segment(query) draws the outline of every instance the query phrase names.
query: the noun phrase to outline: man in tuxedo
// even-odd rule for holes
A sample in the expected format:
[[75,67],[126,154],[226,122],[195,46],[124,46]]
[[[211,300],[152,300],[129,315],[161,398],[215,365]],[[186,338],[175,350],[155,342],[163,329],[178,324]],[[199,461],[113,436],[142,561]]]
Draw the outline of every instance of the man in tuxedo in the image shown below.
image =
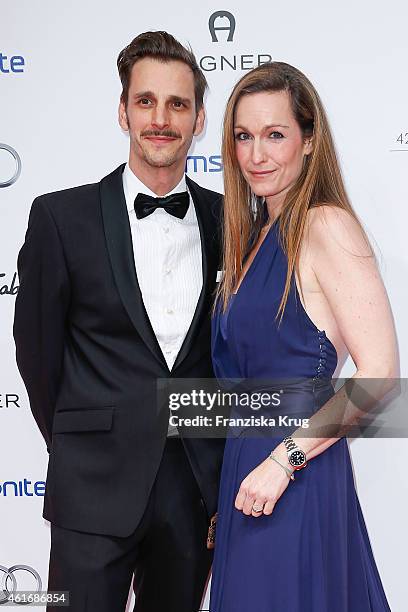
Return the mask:
[[203,188],[184,175],[186,158],[193,136],[202,133],[205,117],[203,103],[206,81],[192,53],[166,32],[147,32],[136,37],[119,55],[118,67],[123,89],[119,109],[119,123],[130,134],[130,159],[99,182],[37,197],[32,205],[25,241],[18,258],[20,288],[16,303],[14,330],[18,366],[28,391],[32,411],[50,452],[43,516],[51,522],[49,591],[70,591],[71,609],[76,612],[120,612],[124,611],[133,573],[137,612],[197,612],[211,563],[211,552],[205,547],[209,520],[216,510],[219,473],[223,450],[223,440],[185,438],[169,426],[169,407],[156,401],[158,378],[205,378],[213,376],[210,355],[210,317],[220,251],[218,235],[221,195]]

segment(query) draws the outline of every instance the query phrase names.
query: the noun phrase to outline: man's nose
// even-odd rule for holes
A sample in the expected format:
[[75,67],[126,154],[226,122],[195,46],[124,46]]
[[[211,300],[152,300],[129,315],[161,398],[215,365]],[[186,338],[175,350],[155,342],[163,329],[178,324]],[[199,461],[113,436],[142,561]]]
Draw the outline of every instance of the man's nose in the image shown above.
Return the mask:
[[158,104],[155,108],[153,112],[152,121],[152,126],[162,129],[169,126],[169,122],[168,112],[165,105]]

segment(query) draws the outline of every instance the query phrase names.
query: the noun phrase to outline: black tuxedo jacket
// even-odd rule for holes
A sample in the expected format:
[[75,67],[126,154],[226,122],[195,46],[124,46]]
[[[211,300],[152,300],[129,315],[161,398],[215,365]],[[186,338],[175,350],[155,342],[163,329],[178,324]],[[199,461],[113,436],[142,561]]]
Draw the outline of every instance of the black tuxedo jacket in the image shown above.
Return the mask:
[[[19,290],[16,301],[14,328],[17,363],[28,392],[32,411],[50,452],[43,517],[58,525],[80,531],[121,536],[129,535],[139,523],[157,472],[167,435],[169,408],[157,405],[157,379],[169,377],[184,378],[204,378],[213,376],[210,354],[210,315],[220,257],[219,227],[221,196],[186,179],[196,208],[202,245],[203,286],[192,323],[173,368],[169,371],[144,307],[135,269],[131,235],[122,183],[123,165],[99,182],[37,197],[32,206],[25,241],[18,256]],[[183,443],[210,517],[216,510],[220,466],[224,447],[222,439],[185,439]]]

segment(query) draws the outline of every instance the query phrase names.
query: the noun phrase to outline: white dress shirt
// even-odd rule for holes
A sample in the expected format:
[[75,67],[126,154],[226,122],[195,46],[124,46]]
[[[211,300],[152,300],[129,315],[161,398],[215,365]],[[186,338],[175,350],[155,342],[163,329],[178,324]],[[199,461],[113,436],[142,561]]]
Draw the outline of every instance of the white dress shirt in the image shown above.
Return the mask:
[[[131,231],[136,272],[145,308],[155,334],[170,371],[171,370],[193,319],[203,282],[202,269],[202,257],[200,233],[195,209],[191,194],[188,210],[183,220],[173,216],[162,209],[158,209],[144,219],[137,219],[134,207],[134,200],[139,192],[151,196],[158,196],[141,182],[126,163],[123,175],[123,184]],[[187,191],[185,175],[172,191],[165,195]],[[176,434],[176,429],[169,426],[169,435]]]

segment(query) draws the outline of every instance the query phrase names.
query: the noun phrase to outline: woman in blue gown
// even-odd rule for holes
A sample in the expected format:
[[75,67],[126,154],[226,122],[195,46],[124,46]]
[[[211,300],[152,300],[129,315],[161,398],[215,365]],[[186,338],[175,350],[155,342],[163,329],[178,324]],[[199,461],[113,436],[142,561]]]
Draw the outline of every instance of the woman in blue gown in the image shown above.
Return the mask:
[[[347,197],[324,110],[315,88],[301,72],[287,64],[273,61],[246,74],[236,85],[228,102],[224,123],[223,152],[225,192],[224,229],[224,275],[218,289],[213,321],[212,352],[217,379],[243,381],[252,389],[280,390],[282,400],[278,413],[308,416],[319,436],[306,435],[302,427],[267,434],[252,428],[232,428],[227,438],[221,480],[210,605],[211,612],[380,612],[390,611],[374,559],[354,483],[347,440],[343,433],[363,413],[364,406],[352,401],[345,387],[334,393],[331,377],[350,353],[356,366],[353,382],[374,378],[385,380],[377,395],[386,392],[386,382],[399,375],[394,325],[387,297],[366,235]],[[277,408],[265,408],[263,414],[271,416]],[[338,430],[330,429],[331,423],[338,423]]]

